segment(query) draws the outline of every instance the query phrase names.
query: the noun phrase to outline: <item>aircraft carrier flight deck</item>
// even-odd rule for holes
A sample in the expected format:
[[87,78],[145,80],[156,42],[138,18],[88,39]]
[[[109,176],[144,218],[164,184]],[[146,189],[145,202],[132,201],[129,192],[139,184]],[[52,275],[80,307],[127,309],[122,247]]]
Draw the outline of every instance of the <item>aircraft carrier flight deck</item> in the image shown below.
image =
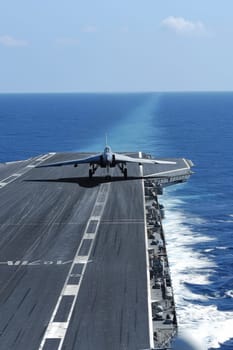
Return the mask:
[[[169,346],[171,337],[176,333],[177,325],[171,279],[166,251],[165,236],[162,227],[163,209],[158,200],[163,191],[163,187],[186,181],[191,174],[192,162],[185,159],[175,159],[176,165],[128,165],[128,178],[125,180],[118,168],[111,169],[111,178],[105,179],[106,169],[98,169],[92,179],[88,178],[88,165],[70,166],[55,168],[36,168],[37,165],[69,159],[77,157],[77,153],[49,153],[25,161],[5,163],[0,164],[0,341],[0,350],[131,350],[164,349]],[[149,157],[144,154],[130,153],[134,157]],[[87,155],[79,153],[80,158]]]

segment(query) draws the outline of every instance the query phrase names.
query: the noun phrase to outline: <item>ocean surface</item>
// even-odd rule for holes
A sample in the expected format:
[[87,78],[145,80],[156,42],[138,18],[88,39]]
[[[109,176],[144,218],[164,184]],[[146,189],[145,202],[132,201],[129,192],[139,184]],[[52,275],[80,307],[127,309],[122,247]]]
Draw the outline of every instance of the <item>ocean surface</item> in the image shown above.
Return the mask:
[[180,329],[188,329],[199,339],[207,343],[209,349],[233,350],[233,159],[232,155],[233,145],[233,93],[141,93],[136,94],[0,94],[0,162],[5,162],[29,158],[44,153],[56,151],[102,151],[105,144],[105,134],[108,133],[108,142],[115,151],[142,151],[150,153],[155,157],[186,157],[195,163],[194,174],[188,183],[167,188],[160,200],[166,207],[166,216],[164,223],[179,324]]

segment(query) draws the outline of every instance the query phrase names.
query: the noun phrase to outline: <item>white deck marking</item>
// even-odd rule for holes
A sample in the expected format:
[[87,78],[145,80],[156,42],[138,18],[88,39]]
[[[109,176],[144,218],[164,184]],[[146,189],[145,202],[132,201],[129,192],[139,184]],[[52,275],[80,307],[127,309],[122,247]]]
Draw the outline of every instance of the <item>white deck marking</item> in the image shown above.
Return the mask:
[[[187,170],[187,168],[190,169],[190,167],[186,160],[186,159],[183,158],[183,160],[187,166],[188,167],[172,170],[166,171],[153,173],[153,174],[144,175],[144,178],[154,176],[158,177],[160,175],[164,175],[170,173],[174,173],[174,171],[180,171]],[[176,175],[174,176],[178,176],[180,175]]]
[[63,338],[67,328],[68,322],[54,322],[50,324],[47,330],[47,339],[52,338],[57,338],[61,339]]
[[[61,350],[69,325],[71,318],[76,302],[82,281],[86,270],[87,264],[91,262],[90,257],[95,239],[97,234],[100,222],[107,200],[109,191],[110,183],[101,185],[92,211],[92,215],[95,211],[101,200],[102,206],[101,211],[99,216],[93,216],[91,215],[88,221],[81,241],[75,255],[66,279],[60,295],[58,299],[57,303],[53,312],[46,330],[38,350],[42,350],[45,344],[47,339],[51,338],[56,339],[56,338],[61,340],[59,346],[57,350]],[[73,295],[74,297],[67,319],[67,322],[61,323],[53,322],[60,305],[63,295]],[[86,238],[86,237],[90,223],[92,220],[96,221],[95,231],[91,233],[93,236],[91,240],[91,244],[88,251],[88,254],[84,256],[80,256],[80,252],[83,242]],[[70,285],[69,280],[72,276],[72,271],[75,264],[84,264],[80,278],[77,284]]]
[[20,160],[18,161],[14,161],[6,162],[3,164],[13,164],[17,163],[24,162],[24,160]]
[[85,256],[79,256],[75,257],[74,263],[75,261],[76,265],[78,263],[83,264],[87,264],[89,256],[87,255]]
[[48,159],[56,154],[57,153],[49,153],[47,154],[46,154],[42,157],[35,159],[34,159],[31,161],[36,162],[36,164],[30,164],[21,169],[20,169],[18,173],[14,173],[10,175],[6,178],[1,180],[0,183],[0,188],[1,188],[9,184],[14,181],[27,172],[32,168],[33,168],[38,165],[42,162]]
[[184,161],[189,169],[191,168],[191,167],[185,158],[183,158]]
[[95,237],[95,233],[86,233],[84,238],[87,239],[93,239]]
[[76,295],[78,293],[79,285],[80,284],[70,285],[69,284],[67,285],[66,286],[64,290],[63,295]]
[[[40,162],[47,160],[48,159],[47,154],[46,154],[42,156],[35,161]],[[51,154],[57,154],[55,153],[48,153]]]
[[[145,181],[141,180],[142,186],[143,198],[143,202],[144,222],[145,244],[146,253],[145,251],[146,257],[147,277],[147,284],[148,304],[148,316],[149,336],[149,340],[150,348],[154,348],[153,322],[152,315],[152,302],[150,284],[149,264],[148,244],[147,230],[146,217],[146,212],[145,207],[146,209],[145,198],[144,182]],[[140,170],[140,176],[143,177],[143,166],[141,165],[139,166]],[[142,158],[142,152],[139,152],[139,158]]]

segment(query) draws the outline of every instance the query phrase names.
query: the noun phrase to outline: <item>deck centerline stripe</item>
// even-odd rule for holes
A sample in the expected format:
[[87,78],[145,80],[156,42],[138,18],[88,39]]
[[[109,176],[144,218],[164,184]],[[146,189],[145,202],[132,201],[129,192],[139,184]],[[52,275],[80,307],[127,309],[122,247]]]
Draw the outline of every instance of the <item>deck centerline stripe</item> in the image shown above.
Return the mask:
[[[39,347],[39,350],[43,350],[44,345],[49,337],[54,339],[58,338],[61,340],[59,346],[57,350],[61,350],[69,325],[71,318],[76,302],[82,281],[86,270],[87,264],[91,262],[90,257],[95,239],[97,234],[100,223],[101,217],[103,213],[108,197],[110,184],[101,185],[90,217],[86,225],[84,233],[78,248],[75,255],[64,284],[62,290],[47,327]],[[55,317],[62,301],[63,296],[67,296],[69,295],[74,296],[72,305],[71,305],[67,319],[67,322],[60,323],[54,322]],[[89,227],[91,221],[98,221],[94,232],[92,233],[93,237],[88,239],[91,243],[87,255],[80,255],[83,242],[87,240],[87,231]],[[82,272],[80,275],[79,283],[73,284],[70,283],[70,279],[72,278],[72,273],[73,269],[76,264],[83,264]],[[102,204],[102,208],[101,212],[99,216],[93,216],[94,211],[95,213],[95,208],[98,203],[99,194],[103,195],[103,187],[104,189],[105,200]]]

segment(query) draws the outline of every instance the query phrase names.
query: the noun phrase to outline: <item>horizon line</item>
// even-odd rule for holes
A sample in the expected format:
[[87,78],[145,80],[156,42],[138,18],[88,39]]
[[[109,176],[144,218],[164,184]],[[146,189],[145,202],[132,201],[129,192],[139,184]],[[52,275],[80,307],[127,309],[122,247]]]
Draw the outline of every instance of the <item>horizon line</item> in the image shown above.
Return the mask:
[[135,94],[164,93],[232,93],[233,89],[231,90],[157,90],[151,91],[153,90],[143,91],[139,91],[141,90],[135,91],[123,91],[125,90],[119,91],[30,91],[7,91],[9,92],[0,91],[0,95],[7,94]]

